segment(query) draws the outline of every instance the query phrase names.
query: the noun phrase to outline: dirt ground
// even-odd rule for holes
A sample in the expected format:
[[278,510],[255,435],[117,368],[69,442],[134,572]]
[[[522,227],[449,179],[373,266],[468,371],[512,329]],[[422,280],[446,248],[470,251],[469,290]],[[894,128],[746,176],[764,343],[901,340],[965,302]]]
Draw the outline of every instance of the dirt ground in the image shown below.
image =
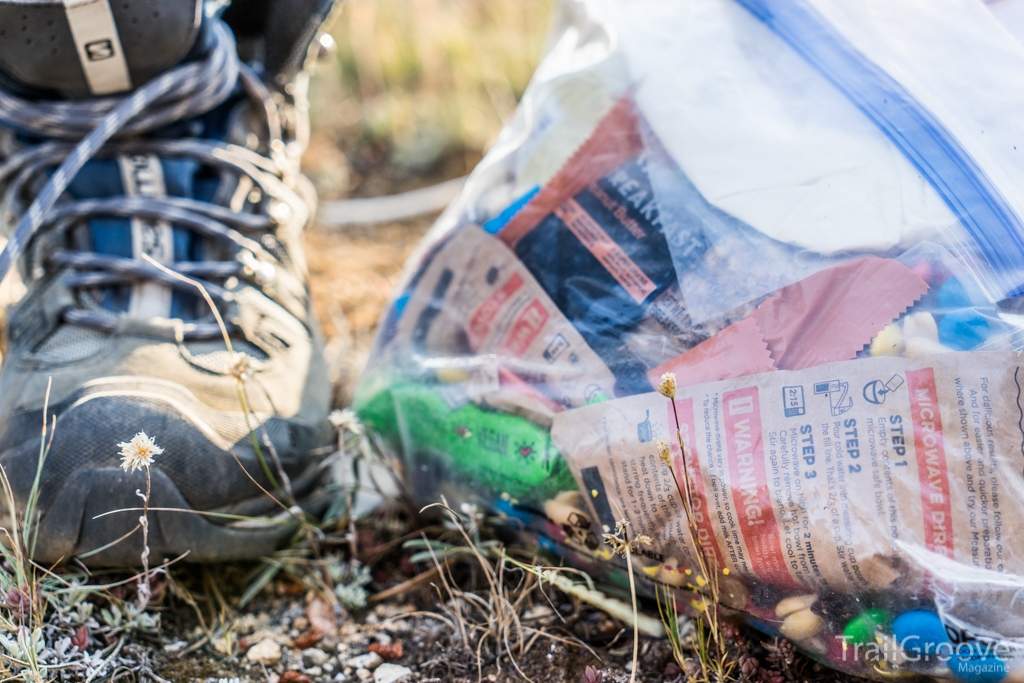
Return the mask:
[[[420,536],[454,544],[459,538],[450,526],[412,516],[399,506],[389,506],[358,523],[355,557],[368,571],[365,606],[344,608],[317,575],[321,567],[331,567],[336,558],[350,558],[352,548],[341,532],[329,532],[317,545],[316,550],[281,554],[276,558],[285,568],[248,605],[238,606],[243,589],[252,583],[253,566],[235,565],[184,568],[172,572],[170,580],[158,588],[163,629],[151,642],[153,670],[163,680],[210,683],[231,682],[312,683],[372,681],[376,683],[438,683],[444,682],[626,683],[631,680],[633,651],[632,628],[524,572],[508,571],[499,575],[496,562],[453,553],[448,561],[431,567],[432,562],[413,562],[404,541]],[[746,628],[727,625],[723,630],[734,667],[726,680],[747,683],[791,683],[844,680],[841,676],[795,653],[791,646]],[[637,681],[708,682],[693,668],[689,679],[674,661],[668,640],[641,635],[637,643]],[[683,643],[693,642],[693,629],[683,626]],[[509,553],[533,564],[540,559],[513,551]],[[478,548],[489,546],[486,534]]]

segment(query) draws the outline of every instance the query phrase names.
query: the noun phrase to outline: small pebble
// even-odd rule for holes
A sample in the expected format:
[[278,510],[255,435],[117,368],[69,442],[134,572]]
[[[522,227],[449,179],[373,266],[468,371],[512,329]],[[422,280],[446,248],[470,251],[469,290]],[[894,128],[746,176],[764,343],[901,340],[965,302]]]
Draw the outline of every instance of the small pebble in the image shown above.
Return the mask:
[[315,648],[308,648],[302,652],[303,662],[307,667],[316,666],[321,666],[329,660],[329,655],[321,649]]
[[288,649],[283,651],[281,662],[285,665],[285,668],[294,669],[299,669],[304,668],[304,663],[301,654],[292,650]]
[[412,670],[406,667],[390,663],[386,663],[379,666],[374,672],[374,683],[394,683],[412,674]]
[[272,665],[277,663],[282,658],[282,651],[280,645],[273,640],[268,638],[260,641],[251,647],[246,654],[246,658],[252,662],[267,665]]
[[741,610],[746,607],[750,597],[749,592],[744,584],[739,580],[731,576],[724,575],[719,577],[719,589],[720,599],[723,604],[733,609]]
[[170,653],[176,653],[184,649],[188,646],[188,642],[184,640],[179,640],[174,642],[168,643],[163,646],[163,651]]
[[809,609],[803,609],[787,615],[780,628],[780,632],[786,637],[795,641],[802,641],[812,637],[822,630],[825,624],[823,619]]
[[357,669],[363,669],[372,670],[380,666],[383,660],[378,654],[370,652],[349,659],[346,663],[347,666]]
[[372,673],[368,670],[364,668],[360,668],[356,670],[356,677],[361,680],[368,680],[372,677]]

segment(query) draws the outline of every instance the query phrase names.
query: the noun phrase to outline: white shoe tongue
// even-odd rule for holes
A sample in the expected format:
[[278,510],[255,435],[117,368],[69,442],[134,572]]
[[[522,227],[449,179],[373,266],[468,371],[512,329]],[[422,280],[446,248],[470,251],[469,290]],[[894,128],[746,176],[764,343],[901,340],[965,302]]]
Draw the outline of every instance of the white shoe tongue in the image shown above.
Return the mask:
[[0,0],[0,71],[21,84],[44,91],[54,91],[72,98],[114,94],[136,88],[182,60],[192,47],[198,34],[202,11],[201,0]]

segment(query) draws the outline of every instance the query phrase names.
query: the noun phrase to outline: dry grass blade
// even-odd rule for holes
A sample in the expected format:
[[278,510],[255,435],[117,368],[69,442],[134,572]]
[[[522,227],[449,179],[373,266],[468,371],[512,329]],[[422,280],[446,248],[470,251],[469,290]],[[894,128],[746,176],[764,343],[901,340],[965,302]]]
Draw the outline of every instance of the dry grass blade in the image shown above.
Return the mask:
[[205,286],[200,282],[168,268],[145,253],[141,257],[148,263],[162,272],[197,289],[212,312],[222,336],[227,350],[232,360],[232,374],[235,378],[238,400],[244,416],[251,444],[265,474],[274,488],[288,497],[294,506],[296,500],[289,490],[283,489],[278,478],[287,483],[288,479],[279,461],[275,463],[278,469],[277,477],[273,473],[263,453],[251,421],[252,416],[245,388],[245,376],[249,363],[247,355],[235,353],[227,327],[219,310]]
[[[491,650],[495,666],[501,671],[503,659],[508,661],[517,677],[530,681],[529,677],[520,665],[519,659],[527,655],[538,639],[579,647],[592,655],[600,662],[600,657],[589,647],[574,637],[564,638],[548,631],[546,627],[537,628],[524,625],[520,616],[532,602],[530,596],[548,582],[569,593],[591,604],[595,602],[592,589],[557,577],[557,573],[516,560],[499,547],[479,544],[468,531],[462,517],[444,502],[424,507],[444,510],[468,551],[452,557],[472,558],[482,574],[484,589],[479,593],[460,589],[451,574],[451,564],[443,568],[430,543],[425,546],[434,562],[434,567],[449,598],[439,609],[450,617],[453,625],[463,637],[462,642],[473,647],[477,662],[478,676],[482,677],[486,650]],[[629,620],[629,609],[623,604],[619,614]],[[518,581],[509,575],[509,569],[522,574]],[[652,623],[660,626],[656,619],[643,624],[650,630]],[[413,581],[424,580],[414,576]]]
[[[658,391],[669,400],[675,423],[676,439],[679,450],[681,466],[677,468],[673,461],[671,448],[666,441],[658,441],[657,448],[662,461],[668,468],[682,501],[690,543],[694,549],[699,571],[691,588],[703,594],[701,598],[693,603],[698,615],[695,643],[703,680],[727,681],[733,668],[727,665],[728,660],[721,628],[720,613],[719,567],[716,556],[708,551],[700,540],[700,531],[694,508],[692,493],[693,488],[686,444],[683,438],[676,400],[676,376],[672,373],[664,373]],[[665,628],[678,629],[678,613],[675,608],[675,592],[665,591],[666,599],[673,602],[671,609],[662,605],[659,597],[659,611],[663,619],[667,619]],[[673,646],[673,653],[682,669],[687,671],[686,663],[678,646],[678,631],[676,630]],[[728,574],[728,569],[722,567],[721,572]]]
[[[429,583],[439,576],[444,568],[434,567],[394,586],[392,588],[376,593],[368,599],[370,604],[374,603],[383,602],[425,585]],[[453,559],[457,561],[458,557]]]

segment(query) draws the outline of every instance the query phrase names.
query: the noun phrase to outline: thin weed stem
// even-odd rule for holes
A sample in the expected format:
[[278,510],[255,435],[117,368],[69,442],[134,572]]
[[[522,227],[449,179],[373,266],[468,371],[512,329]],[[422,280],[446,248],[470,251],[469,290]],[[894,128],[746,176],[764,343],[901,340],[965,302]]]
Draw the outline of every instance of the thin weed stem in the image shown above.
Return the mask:
[[[669,469],[682,501],[686,517],[690,543],[693,547],[699,572],[690,588],[702,596],[692,603],[698,617],[695,627],[695,645],[704,680],[709,680],[709,674],[713,669],[717,679],[725,680],[727,672],[723,666],[725,652],[720,625],[719,567],[716,558],[708,553],[700,538],[700,532],[694,508],[692,493],[693,487],[690,475],[690,466],[676,402],[676,379],[674,374],[666,372],[659,387],[659,392],[669,399],[675,424],[676,438],[680,455],[680,464],[678,476],[669,445],[663,441],[658,442],[659,453],[663,462]],[[673,646],[673,654],[685,671],[685,661],[679,661],[682,656],[678,635],[678,616],[674,592],[666,590],[666,602],[672,601],[671,611],[666,603],[664,609],[659,598],[659,612],[668,630],[673,632],[670,636]]]
[[628,572],[632,607],[634,613],[633,628],[633,641],[632,662],[630,679],[630,683],[634,683],[636,677],[638,666],[639,631],[636,616],[638,614],[637,597],[634,574],[631,559],[631,548],[628,542],[626,545],[625,554]]
[[152,595],[150,580],[149,560],[150,550],[148,543],[148,533],[149,525],[148,516],[151,492],[151,471],[148,463],[145,467],[146,483],[146,491],[144,495],[140,492],[136,492],[143,500],[143,508],[139,523],[142,529],[143,549],[141,554],[142,570],[138,582],[138,593],[139,607],[144,610],[147,606]]

